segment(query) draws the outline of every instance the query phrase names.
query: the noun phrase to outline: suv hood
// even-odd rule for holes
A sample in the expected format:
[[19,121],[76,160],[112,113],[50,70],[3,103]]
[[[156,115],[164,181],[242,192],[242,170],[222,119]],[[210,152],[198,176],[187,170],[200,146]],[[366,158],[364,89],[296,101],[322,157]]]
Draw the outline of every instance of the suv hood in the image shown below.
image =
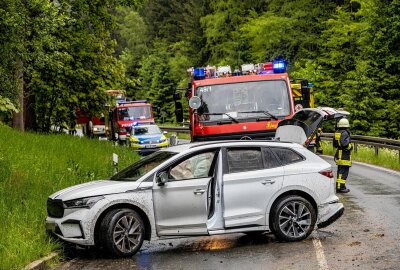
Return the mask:
[[65,201],[87,197],[91,197],[95,196],[122,193],[135,189],[139,186],[140,182],[128,182],[105,180],[98,180],[100,181],[95,181],[77,185],[61,190],[49,196],[52,199],[60,199]]
[[281,141],[285,141],[297,143],[306,146],[311,142],[311,140],[319,127],[322,127],[323,121],[336,120],[347,116],[350,114],[349,112],[328,107],[320,107],[316,108],[309,108],[300,110],[294,114],[292,118],[281,121],[278,125],[276,132],[275,139],[279,139]]

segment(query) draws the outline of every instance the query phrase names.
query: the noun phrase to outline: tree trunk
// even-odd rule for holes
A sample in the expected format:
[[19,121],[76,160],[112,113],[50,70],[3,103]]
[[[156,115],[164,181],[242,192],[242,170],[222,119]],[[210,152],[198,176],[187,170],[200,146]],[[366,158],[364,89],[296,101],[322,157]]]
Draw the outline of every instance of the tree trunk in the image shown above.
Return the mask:
[[17,129],[21,131],[24,131],[24,87],[23,68],[23,64],[21,59],[17,59],[17,68],[16,77],[18,84],[18,96],[19,108],[19,112],[15,113],[13,113],[13,128]]
[[24,114],[25,130],[30,130],[37,131],[38,129],[36,118],[35,107],[35,96],[33,95],[26,95],[26,91],[23,92],[25,92],[24,105]]

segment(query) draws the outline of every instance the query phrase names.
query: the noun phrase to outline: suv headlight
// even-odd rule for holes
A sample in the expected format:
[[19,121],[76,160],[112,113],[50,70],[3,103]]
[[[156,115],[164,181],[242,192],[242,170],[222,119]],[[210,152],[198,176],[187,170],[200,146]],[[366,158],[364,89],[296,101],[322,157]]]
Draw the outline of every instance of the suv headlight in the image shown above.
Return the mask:
[[77,199],[73,200],[65,201],[64,204],[65,208],[91,208],[94,204],[98,202],[99,200],[104,199],[104,196],[97,196],[95,197],[90,197]]

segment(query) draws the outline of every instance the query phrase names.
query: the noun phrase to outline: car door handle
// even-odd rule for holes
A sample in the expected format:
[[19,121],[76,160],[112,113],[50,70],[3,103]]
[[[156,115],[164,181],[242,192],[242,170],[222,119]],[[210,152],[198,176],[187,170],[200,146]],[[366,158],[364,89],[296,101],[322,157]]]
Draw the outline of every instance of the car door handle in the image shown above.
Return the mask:
[[275,180],[264,180],[260,182],[264,185],[268,184],[272,184],[275,183]]
[[206,191],[203,189],[196,189],[195,191],[194,189],[194,194],[198,195],[196,194],[202,194]]

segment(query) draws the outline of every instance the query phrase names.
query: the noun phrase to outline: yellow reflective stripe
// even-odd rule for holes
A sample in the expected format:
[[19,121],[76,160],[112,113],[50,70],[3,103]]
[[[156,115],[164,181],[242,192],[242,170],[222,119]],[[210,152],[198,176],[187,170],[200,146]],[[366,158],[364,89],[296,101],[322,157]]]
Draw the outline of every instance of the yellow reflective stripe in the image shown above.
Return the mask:
[[342,150],[338,150],[338,160],[341,160],[342,158]]
[[342,179],[337,179],[337,183],[340,184],[345,184],[346,182],[346,180]]
[[337,165],[350,166],[352,165],[352,161],[350,160],[341,160],[337,159],[336,162]]
[[340,141],[341,133],[340,132],[336,132],[335,134],[334,132],[334,138],[338,143],[339,147],[340,145]]
[[297,97],[301,97],[302,95],[300,92],[294,89],[292,89],[293,93],[294,96]]
[[346,184],[346,180],[339,178],[336,180],[337,186],[337,188],[340,189],[342,183],[343,184],[345,185]]

